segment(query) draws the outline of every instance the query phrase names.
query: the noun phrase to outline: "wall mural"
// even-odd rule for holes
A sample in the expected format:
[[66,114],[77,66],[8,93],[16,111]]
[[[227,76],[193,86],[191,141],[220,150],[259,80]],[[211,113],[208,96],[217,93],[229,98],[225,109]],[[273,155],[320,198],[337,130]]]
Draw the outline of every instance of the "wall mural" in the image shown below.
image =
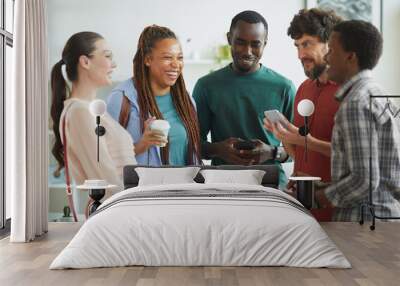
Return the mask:
[[372,23],[382,32],[381,12],[382,8],[383,1],[375,0],[306,0],[306,8],[318,7],[322,9],[329,10],[333,10],[339,15],[348,20],[352,19],[357,20],[362,20],[367,21]]

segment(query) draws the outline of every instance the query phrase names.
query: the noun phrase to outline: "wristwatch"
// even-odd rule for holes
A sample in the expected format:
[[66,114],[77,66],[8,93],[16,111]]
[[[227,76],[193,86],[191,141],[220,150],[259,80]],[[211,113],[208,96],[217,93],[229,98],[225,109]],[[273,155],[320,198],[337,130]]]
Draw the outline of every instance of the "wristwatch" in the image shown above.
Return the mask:
[[[289,154],[286,153],[283,147],[279,146],[280,147],[274,147],[274,151],[273,152],[274,156],[274,160],[280,161],[282,163],[288,160]],[[284,157],[285,156],[287,157]]]

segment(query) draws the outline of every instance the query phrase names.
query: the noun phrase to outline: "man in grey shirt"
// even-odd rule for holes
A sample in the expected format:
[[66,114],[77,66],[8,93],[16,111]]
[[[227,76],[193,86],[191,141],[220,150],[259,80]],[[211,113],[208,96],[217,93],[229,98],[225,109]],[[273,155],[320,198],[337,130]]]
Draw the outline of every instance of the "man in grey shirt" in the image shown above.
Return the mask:
[[[382,53],[382,38],[380,33],[372,24],[362,21],[345,21],[335,26],[329,40],[329,51],[326,57],[329,67],[327,76],[341,86],[335,96],[340,103],[339,109],[336,115],[332,138],[332,154],[331,158],[332,174],[332,185],[321,191],[317,191],[316,200],[320,205],[335,207],[333,220],[346,221],[356,221],[360,219],[360,205],[368,201],[369,190],[371,186],[373,195],[373,202],[375,206],[375,214],[379,216],[400,216],[400,204],[398,200],[400,193],[400,143],[399,132],[392,114],[387,108],[389,102],[385,99],[372,98],[372,108],[370,108],[370,95],[385,95],[382,89],[373,80],[371,71],[376,65]],[[370,145],[370,135],[372,144]]]

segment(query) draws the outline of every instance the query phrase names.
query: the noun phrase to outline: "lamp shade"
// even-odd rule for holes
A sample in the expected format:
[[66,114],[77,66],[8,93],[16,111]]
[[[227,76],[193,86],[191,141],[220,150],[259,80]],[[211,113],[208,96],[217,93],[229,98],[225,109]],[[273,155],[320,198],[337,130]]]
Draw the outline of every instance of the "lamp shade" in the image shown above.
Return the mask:
[[90,103],[89,108],[90,112],[95,116],[102,116],[106,111],[106,104],[104,101],[104,100],[99,99],[95,99]]
[[298,105],[297,110],[300,115],[304,117],[313,115],[314,109],[314,105],[312,101],[307,99],[304,99],[300,101]]

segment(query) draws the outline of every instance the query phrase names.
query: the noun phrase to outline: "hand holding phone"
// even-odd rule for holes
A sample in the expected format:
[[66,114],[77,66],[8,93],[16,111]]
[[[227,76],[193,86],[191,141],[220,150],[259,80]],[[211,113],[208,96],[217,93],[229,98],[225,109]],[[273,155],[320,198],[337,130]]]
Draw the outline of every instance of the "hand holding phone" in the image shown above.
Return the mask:
[[287,121],[283,114],[277,110],[266,110],[268,111],[264,111],[264,114],[267,119],[272,123],[274,124],[276,123],[280,123],[283,127],[287,129]]
[[233,144],[233,147],[238,150],[252,150],[256,148],[256,143],[251,141],[238,141]]

